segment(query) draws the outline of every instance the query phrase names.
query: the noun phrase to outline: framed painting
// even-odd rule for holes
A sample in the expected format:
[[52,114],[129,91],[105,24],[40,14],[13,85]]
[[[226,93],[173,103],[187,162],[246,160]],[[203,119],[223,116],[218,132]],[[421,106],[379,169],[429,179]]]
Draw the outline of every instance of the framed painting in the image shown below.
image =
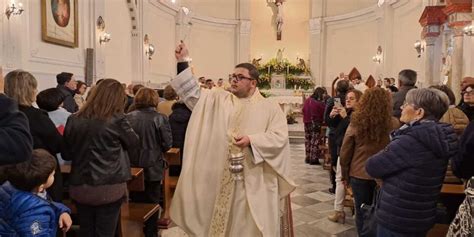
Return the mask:
[[42,39],[43,41],[74,48],[78,46],[78,7],[77,0],[41,0],[41,13]]

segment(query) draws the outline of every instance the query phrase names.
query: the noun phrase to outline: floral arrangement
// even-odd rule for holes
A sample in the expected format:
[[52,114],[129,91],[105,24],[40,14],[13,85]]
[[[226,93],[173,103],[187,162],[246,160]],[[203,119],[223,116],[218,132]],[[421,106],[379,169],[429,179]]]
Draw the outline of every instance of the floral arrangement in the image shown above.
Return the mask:
[[257,86],[261,89],[271,89],[271,74],[284,74],[286,79],[286,89],[290,89],[299,88],[306,90],[311,89],[314,87],[313,81],[297,77],[304,75],[310,75],[310,71],[305,67],[307,66],[301,64],[297,65],[291,64],[287,58],[280,60],[273,58],[265,64],[261,65],[259,64],[255,65],[259,71],[260,77],[257,82]]

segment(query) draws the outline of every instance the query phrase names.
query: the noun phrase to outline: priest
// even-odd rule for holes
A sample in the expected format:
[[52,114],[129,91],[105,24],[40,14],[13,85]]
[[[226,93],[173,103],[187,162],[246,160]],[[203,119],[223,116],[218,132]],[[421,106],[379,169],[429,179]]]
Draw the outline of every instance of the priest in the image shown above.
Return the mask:
[[[170,82],[181,99],[192,111],[186,134],[184,149],[183,166],[171,206],[171,219],[190,236],[259,236],[272,237],[284,235],[290,226],[282,226],[281,222],[288,207],[288,196],[296,187],[289,177],[290,173],[290,160],[287,119],[278,105],[264,98],[256,86],[259,75],[257,70],[251,63],[243,63],[236,66],[232,75],[230,92],[222,90],[201,90],[186,61],[189,57],[187,47],[182,43],[176,48],[175,55],[178,61],[178,76]],[[243,170],[241,174],[232,173],[229,169],[231,157],[237,157],[243,155]]]

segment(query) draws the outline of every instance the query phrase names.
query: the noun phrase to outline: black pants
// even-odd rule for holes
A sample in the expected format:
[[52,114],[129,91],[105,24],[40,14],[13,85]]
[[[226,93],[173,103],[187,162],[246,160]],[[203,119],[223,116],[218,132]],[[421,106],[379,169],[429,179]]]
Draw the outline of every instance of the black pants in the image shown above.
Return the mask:
[[108,204],[96,206],[93,206],[76,203],[80,228],[79,232],[79,236],[84,237],[114,237],[119,222],[122,199],[121,200]]
[[[146,203],[159,204],[162,206],[161,198],[162,188],[161,181],[145,181],[145,192],[134,192],[130,193],[130,197],[133,202]],[[158,227],[157,223],[158,219],[158,213],[155,213],[145,222],[144,233],[146,237],[157,237]]]
[[350,184],[353,191],[354,203],[356,214],[356,221],[355,219],[358,235],[362,237],[361,232],[363,227],[363,223],[364,219],[360,210],[361,205],[364,204],[368,205],[372,205],[373,201],[374,192],[376,187],[376,182],[373,180],[367,180],[350,177]]
[[328,139],[329,153],[330,151],[331,161],[330,179],[332,186],[332,187],[335,192],[336,187],[336,183],[335,179],[336,177],[336,173],[333,168],[334,166],[334,168],[337,166],[338,152],[335,135],[332,135],[330,134]]

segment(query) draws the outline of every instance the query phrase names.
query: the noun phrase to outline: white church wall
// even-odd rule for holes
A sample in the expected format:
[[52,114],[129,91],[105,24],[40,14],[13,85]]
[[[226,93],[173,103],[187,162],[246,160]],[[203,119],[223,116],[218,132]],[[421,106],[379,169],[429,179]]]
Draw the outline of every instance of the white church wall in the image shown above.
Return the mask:
[[236,38],[237,22],[230,21],[226,23],[222,22],[218,23],[204,20],[195,19],[189,36],[189,45],[193,69],[196,76],[204,76],[213,79],[216,83],[218,78],[227,78],[228,74],[233,72],[233,68],[237,63],[237,55]]
[[417,71],[421,82],[424,80],[422,70],[424,70],[422,58],[417,58],[418,54],[414,48],[414,44],[416,40],[421,40],[421,34],[422,28],[418,22],[424,9],[421,1],[410,1],[405,4],[399,6],[395,4],[394,9],[393,40],[393,45],[392,62],[391,66],[387,67],[386,76],[397,78],[398,72],[404,69],[411,69]]
[[189,8],[198,15],[203,16],[207,16],[216,18],[231,19],[235,19],[239,17],[237,17],[238,9],[238,5],[239,1],[237,0],[180,0],[179,1],[175,1],[176,3]]
[[353,12],[373,6],[378,1],[372,0],[349,0],[351,1],[343,0],[325,0],[326,8],[326,16],[333,16],[345,14]]
[[348,74],[353,67],[357,68],[361,74],[363,79],[366,79],[370,74],[374,76],[375,70],[375,64],[372,60],[372,56],[375,55],[377,44],[377,24],[374,13],[372,11],[362,15],[356,16],[349,18],[343,19],[326,18],[326,33],[323,70],[323,85],[329,87],[334,79],[342,72]]
[[133,59],[132,54],[132,44],[131,33],[132,29],[130,17],[129,9],[125,1],[104,1],[105,5],[105,10],[104,19],[106,26],[106,32],[111,33],[112,39],[108,42],[99,46],[98,50],[103,50],[105,57],[105,73],[104,77],[116,79],[124,83],[129,83],[134,80],[135,75],[133,75],[131,63]]
[[[37,89],[42,90],[56,85],[55,75],[60,72],[65,71],[74,73],[77,79],[83,80],[85,72],[85,48],[94,47],[94,42],[90,40],[94,35],[94,30],[90,27],[95,25],[95,18],[92,10],[95,6],[93,1],[78,1],[79,19],[79,47],[73,48],[43,42],[41,38],[41,1],[22,1],[25,10],[22,15],[11,16],[9,21],[3,13],[0,16],[1,32],[1,41],[0,62],[4,69],[4,73],[17,69],[22,69],[31,72],[36,78],[39,84]],[[6,9],[7,5],[12,1],[8,0],[0,0],[1,9]]]
[[159,3],[151,1],[144,1],[143,16],[143,25],[141,42],[143,42],[145,33],[149,36],[149,42],[155,46],[155,52],[151,60],[148,57],[145,53],[142,54],[144,79],[145,84],[152,84],[160,87],[161,84],[166,84],[176,73],[176,64],[174,56],[174,50],[178,41],[176,38],[176,23],[175,16],[178,8],[170,8],[170,6],[163,5]]

